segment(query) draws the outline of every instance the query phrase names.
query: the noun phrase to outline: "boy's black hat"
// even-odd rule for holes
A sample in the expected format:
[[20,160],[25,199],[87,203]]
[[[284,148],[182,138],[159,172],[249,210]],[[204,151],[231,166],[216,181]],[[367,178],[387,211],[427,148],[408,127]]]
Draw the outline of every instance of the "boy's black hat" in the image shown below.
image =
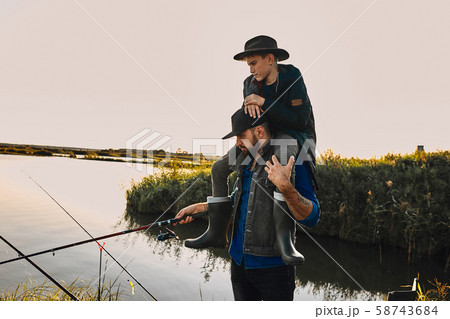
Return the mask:
[[245,57],[251,55],[259,53],[273,53],[278,59],[278,61],[282,61],[289,58],[289,54],[285,49],[278,48],[276,40],[268,36],[261,35],[251,39],[246,42],[244,47],[244,51],[235,55],[233,59],[241,61],[245,59]]
[[232,130],[229,134],[225,135],[222,139],[227,139],[231,137],[236,136],[250,128],[256,127],[256,126],[260,125],[266,121],[267,116],[263,116],[257,119],[252,118],[249,114],[245,114],[244,109],[245,108],[241,108],[233,114],[231,118],[232,126]]

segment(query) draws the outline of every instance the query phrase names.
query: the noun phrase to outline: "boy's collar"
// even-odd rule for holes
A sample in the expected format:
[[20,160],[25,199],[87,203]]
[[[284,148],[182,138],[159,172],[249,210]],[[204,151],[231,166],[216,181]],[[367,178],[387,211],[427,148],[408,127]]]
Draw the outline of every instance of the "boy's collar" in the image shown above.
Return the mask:
[[[253,77],[252,83],[254,83],[259,89],[263,89],[261,88],[266,85],[263,81],[258,81]],[[274,83],[273,83],[268,86],[275,86],[275,92],[277,92],[279,83],[279,80],[280,72],[277,73],[277,78]]]

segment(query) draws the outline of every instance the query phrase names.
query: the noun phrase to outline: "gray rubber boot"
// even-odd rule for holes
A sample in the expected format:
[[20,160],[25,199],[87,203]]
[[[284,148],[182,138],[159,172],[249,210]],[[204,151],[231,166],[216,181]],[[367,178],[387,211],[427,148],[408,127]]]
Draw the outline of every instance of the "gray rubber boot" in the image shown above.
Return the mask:
[[305,260],[304,256],[298,252],[295,248],[293,241],[295,237],[296,224],[289,214],[288,216],[289,211],[288,207],[281,193],[274,192],[274,197],[273,218],[276,235],[275,248],[280,254],[284,262],[289,265],[301,265]]
[[185,246],[191,248],[221,247],[226,247],[228,242],[227,233],[230,221],[231,211],[232,210],[230,197],[211,197],[213,196],[207,198],[208,206],[208,218],[209,222],[206,232],[197,238],[185,240]]

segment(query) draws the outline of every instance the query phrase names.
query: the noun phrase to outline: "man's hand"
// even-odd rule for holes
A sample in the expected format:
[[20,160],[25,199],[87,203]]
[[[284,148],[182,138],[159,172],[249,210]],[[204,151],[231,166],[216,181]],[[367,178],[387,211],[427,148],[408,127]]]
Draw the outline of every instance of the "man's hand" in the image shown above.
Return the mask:
[[185,224],[189,223],[193,221],[193,219],[190,215],[200,212],[203,212],[207,210],[207,203],[196,203],[181,209],[175,217],[176,219],[181,218],[185,216],[187,216],[185,219],[179,222],[181,224]]
[[312,201],[302,196],[290,182],[291,172],[295,161],[293,156],[291,156],[286,166],[282,166],[274,154],[272,157],[272,163],[269,161],[266,162],[267,167],[265,169],[268,173],[268,177],[282,194],[294,218],[298,220],[304,220],[309,216],[313,209]]
[[260,96],[255,94],[251,94],[245,98],[244,105],[244,110],[246,115],[248,113],[251,117],[255,118],[260,116],[263,111],[261,108],[264,104],[265,100],[264,98]]
[[267,160],[265,169],[268,174],[269,180],[281,191],[291,185],[290,182],[290,178],[293,166],[295,162],[294,158],[295,157],[291,156],[286,166],[282,166],[274,154],[272,157],[272,162],[268,161]]

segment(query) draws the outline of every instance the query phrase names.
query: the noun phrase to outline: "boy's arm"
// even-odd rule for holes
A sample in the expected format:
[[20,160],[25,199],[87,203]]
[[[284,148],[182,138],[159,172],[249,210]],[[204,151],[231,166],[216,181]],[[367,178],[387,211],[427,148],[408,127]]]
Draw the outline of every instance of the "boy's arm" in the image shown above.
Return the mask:
[[305,130],[311,114],[311,105],[307,94],[305,85],[300,73],[299,72],[299,77],[294,80],[295,82],[286,92],[281,92],[281,94],[287,94],[288,96],[289,106],[275,99],[266,98],[261,108],[263,112],[266,112],[272,122],[273,122],[290,129],[301,131]]
[[256,86],[251,83],[251,76],[244,81],[244,106],[251,116],[255,117],[259,117],[262,112],[266,112],[272,122],[284,127],[298,131],[305,131],[311,112],[311,106],[305,85],[301,73],[297,69],[297,71],[291,82],[285,88],[286,92],[281,92],[281,95],[287,94],[288,96],[289,106],[283,103],[269,97],[265,98],[260,97],[256,88]]

